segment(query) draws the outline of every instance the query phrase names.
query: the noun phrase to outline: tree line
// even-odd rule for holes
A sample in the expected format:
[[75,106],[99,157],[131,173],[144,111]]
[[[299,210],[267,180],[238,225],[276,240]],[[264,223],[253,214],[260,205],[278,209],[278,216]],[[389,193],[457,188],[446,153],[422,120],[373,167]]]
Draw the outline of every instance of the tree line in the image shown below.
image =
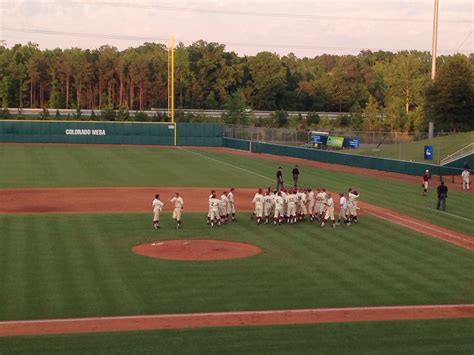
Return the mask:
[[[226,50],[223,44],[199,41],[187,46],[180,43],[175,49],[175,100],[177,108],[227,109],[223,119],[230,123],[244,123],[249,119],[245,109],[285,111],[329,111],[350,112],[351,116],[346,123],[367,130],[387,129],[406,132],[426,130],[428,120],[434,120],[437,129],[452,130],[474,130],[474,89],[473,76],[474,56],[455,55],[438,57],[438,73],[435,81],[430,81],[431,65],[431,53],[418,51],[403,51],[395,53],[384,51],[362,51],[357,55],[323,55],[312,58],[299,58],[292,54],[281,56],[268,52],[261,52],[254,56],[241,56]],[[167,104],[167,84],[168,50],[163,44],[148,43],[121,51],[114,47],[106,45],[94,50],[76,48],[40,50],[35,43],[17,44],[10,48],[0,45],[0,96],[2,107],[41,108],[52,110],[59,108],[140,111],[152,108],[165,108]]]

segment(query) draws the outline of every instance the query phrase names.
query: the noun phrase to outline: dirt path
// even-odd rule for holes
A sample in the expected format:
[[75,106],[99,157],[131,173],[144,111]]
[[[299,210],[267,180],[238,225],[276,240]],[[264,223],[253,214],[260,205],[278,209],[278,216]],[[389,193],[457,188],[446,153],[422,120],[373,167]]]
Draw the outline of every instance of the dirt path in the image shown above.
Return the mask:
[[[48,189],[44,188],[22,189],[0,189],[0,214],[49,213],[132,212],[151,212],[151,200],[157,192],[163,201],[173,196],[174,191],[180,192],[185,201],[184,212],[208,212],[208,197],[212,188],[168,187],[146,187],[144,188],[64,188]],[[425,235],[443,240],[470,250],[474,250],[474,238],[459,232],[454,231],[383,208],[362,202],[360,204],[362,212],[415,230]],[[252,211],[253,207],[251,202],[256,189],[236,189],[236,204],[239,211]],[[168,204],[164,210],[171,211],[172,207]],[[215,188],[219,193],[224,189]]]
[[447,319],[474,318],[474,304],[461,305],[407,306],[364,307],[356,308],[334,308],[254,311],[205,313],[183,314],[155,315],[82,318],[0,322],[0,337],[7,336],[45,335],[60,334],[136,331],[170,329],[248,326],[306,324],[400,320]]

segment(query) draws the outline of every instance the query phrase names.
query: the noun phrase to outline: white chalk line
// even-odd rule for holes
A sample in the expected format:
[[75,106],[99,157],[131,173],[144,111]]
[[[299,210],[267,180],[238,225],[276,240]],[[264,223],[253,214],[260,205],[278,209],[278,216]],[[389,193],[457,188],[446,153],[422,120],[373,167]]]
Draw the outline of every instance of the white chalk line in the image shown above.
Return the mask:
[[264,178],[273,182],[274,180],[268,177],[247,169],[228,163],[215,158],[209,157],[205,155],[195,152],[179,147],[177,149],[182,150],[192,154],[194,154],[207,159],[218,162],[225,165],[241,170],[260,177]]
[[424,228],[432,230],[439,233],[444,234],[453,238],[465,241],[469,241],[468,239],[454,235],[441,229],[431,227],[431,226],[423,224],[395,215],[392,214],[388,212],[385,213],[385,214],[395,219],[398,219]]
[[[396,220],[387,218],[384,217],[375,213],[369,212],[367,213],[370,213],[378,218],[382,219],[387,221],[407,228],[412,229],[421,233],[425,234],[427,233],[423,229],[410,226],[402,223]],[[442,240],[444,240],[461,247],[466,248],[466,245],[452,240],[443,239],[442,237],[437,237],[431,234],[429,234],[429,236]],[[469,241],[460,237],[452,236],[453,237],[460,240],[473,244]],[[430,228],[426,226],[418,224],[414,222],[413,223],[421,226],[425,228]],[[434,229],[434,230],[439,231],[439,230]]]
[[53,319],[30,320],[10,321],[4,321],[0,322],[0,326],[28,324],[57,323],[68,323],[93,321],[114,321],[123,320],[146,319],[179,318],[206,317],[248,316],[249,315],[270,315],[289,314],[312,313],[328,313],[376,311],[381,310],[389,311],[406,310],[414,310],[421,309],[425,310],[436,309],[453,309],[460,308],[474,311],[474,304],[450,304],[446,305],[415,305],[393,306],[379,306],[357,307],[333,308],[321,308],[299,309],[275,310],[252,311],[216,312],[194,313],[168,314],[146,315],[115,316],[93,317],[75,318]]
[[461,219],[471,222],[474,222],[474,220],[469,218],[464,217],[450,213],[436,209],[428,207],[427,209],[429,209],[435,211],[439,213],[445,214]]

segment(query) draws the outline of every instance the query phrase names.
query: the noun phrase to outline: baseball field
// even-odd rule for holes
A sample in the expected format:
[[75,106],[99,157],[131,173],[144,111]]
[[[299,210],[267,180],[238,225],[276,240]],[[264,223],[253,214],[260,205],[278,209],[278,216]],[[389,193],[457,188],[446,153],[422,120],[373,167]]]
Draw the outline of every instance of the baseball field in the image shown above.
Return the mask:
[[[472,332],[474,325],[473,220],[472,215],[473,193],[462,191],[459,185],[448,182],[449,192],[446,212],[436,210],[436,179],[432,180],[427,197],[423,198],[419,178],[282,157],[217,148],[75,145],[1,144],[0,152],[0,354],[31,353],[219,353],[303,353],[472,354],[474,343]],[[258,187],[275,186],[275,170],[282,165],[285,184],[291,184],[291,170],[295,163],[300,167],[300,186],[326,189],[335,193],[354,188],[360,193],[360,222],[356,225],[325,228],[308,221],[294,225],[258,225],[250,219],[252,197]],[[238,220],[212,229],[206,224],[209,191],[214,188],[219,193],[234,186]],[[166,200],[178,191],[184,199],[183,226],[176,230],[169,203],[161,217],[161,230],[152,229],[151,201],[156,193]],[[236,242],[255,247],[258,252],[246,257],[224,259],[232,250],[220,246],[197,252],[200,241]],[[165,249],[173,255],[192,253],[193,261],[146,257],[134,251],[143,245],[154,253]]]

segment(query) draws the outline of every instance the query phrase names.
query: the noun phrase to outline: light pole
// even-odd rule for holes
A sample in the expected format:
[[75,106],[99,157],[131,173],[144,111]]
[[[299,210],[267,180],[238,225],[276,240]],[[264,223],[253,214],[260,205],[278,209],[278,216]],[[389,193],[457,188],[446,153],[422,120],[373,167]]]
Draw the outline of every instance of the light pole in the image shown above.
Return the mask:
[[[432,62],[431,81],[435,80],[436,72],[436,65],[437,47],[437,43],[438,21],[438,16],[439,0],[434,0],[434,15],[433,26],[432,49]],[[428,138],[432,140],[434,133],[434,123],[430,117],[429,121],[428,134]]]
[[433,27],[432,48],[432,66],[431,79],[435,81],[436,69],[436,65],[437,47],[437,43],[438,21],[438,16],[439,0],[434,0],[434,14]]

